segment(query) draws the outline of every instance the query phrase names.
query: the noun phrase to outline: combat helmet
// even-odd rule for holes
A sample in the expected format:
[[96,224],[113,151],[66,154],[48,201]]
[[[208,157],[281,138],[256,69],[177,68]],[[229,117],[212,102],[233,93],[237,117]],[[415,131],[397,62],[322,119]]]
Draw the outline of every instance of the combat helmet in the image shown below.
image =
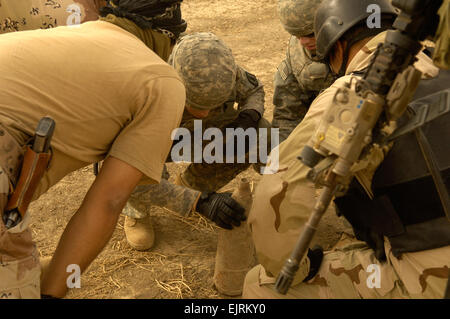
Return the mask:
[[291,34],[297,37],[302,37],[311,35],[314,31],[314,19],[315,13],[320,4],[323,0],[278,0],[278,12],[280,20],[285,30]]
[[[323,0],[321,5],[317,10],[315,18],[314,29],[316,37],[317,54],[319,58],[323,58],[327,57],[334,44],[348,31],[355,26],[365,24],[367,19],[374,13],[368,10],[369,6],[378,5],[380,9],[381,18],[392,24],[396,16],[396,9],[391,5],[389,0]],[[372,35],[381,32],[380,28],[375,28],[371,29],[367,26],[367,31],[362,35],[367,37],[371,33]],[[353,39],[354,42],[362,39]],[[384,24],[383,29],[387,28]]]
[[179,74],[183,80],[186,88],[186,103],[191,107],[199,109],[208,110],[216,108],[226,102],[231,95],[236,82],[237,67],[231,50],[225,43],[212,33],[194,33],[181,38],[174,48],[169,60],[169,64],[171,64]]

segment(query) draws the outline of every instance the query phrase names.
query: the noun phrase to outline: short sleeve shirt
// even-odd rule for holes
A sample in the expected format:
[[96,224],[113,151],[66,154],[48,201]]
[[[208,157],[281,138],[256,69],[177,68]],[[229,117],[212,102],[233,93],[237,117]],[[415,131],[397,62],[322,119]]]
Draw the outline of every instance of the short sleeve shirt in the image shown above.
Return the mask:
[[49,116],[55,120],[56,127],[52,141],[54,157],[39,189],[40,194],[70,172],[111,155],[131,165],[153,180],[159,181],[164,163],[171,146],[171,132],[179,125],[184,108],[185,94],[184,86],[175,71],[135,36],[115,25],[101,21],[83,23],[76,27],[59,27],[52,29],[17,32],[0,35],[0,121],[22,145],[33,134],[40,117]]

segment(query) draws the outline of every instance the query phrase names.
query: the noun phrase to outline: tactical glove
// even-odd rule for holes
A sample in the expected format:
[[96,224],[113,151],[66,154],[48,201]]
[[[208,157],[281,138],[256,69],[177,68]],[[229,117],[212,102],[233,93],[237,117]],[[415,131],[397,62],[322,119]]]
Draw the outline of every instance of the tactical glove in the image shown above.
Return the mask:
[[242,128],[245,130],[252,127],[257,128],[258,127],[258,123],[261,117],[261,115],[257,111],[249,109],[250,110],[243,110],[233,122],[226,126],[229,128]]
[[318,272],[323,259],[323,249],[320,245],[315,245],[312,249],[308,249],[307,257],[309,258],[310,262],[310,268],[309,272],[307,276],[302,282],[306,282],[315,277]]
[[[231,123],[226,126],[228,128],[241,128],[246,131],[248,128],[253,128],[257,129],[259,121],[261,117],[257,111],[253,110],[243,110],[235,120]],[[245,139],[244,150],[245,154],[249,153],[250,149],[257,145],[250,145],[250,138],[246,134]],[[224,145],[225,149],[223,150],[225,155],[227,144],[229,143],[233,143],[227,135]],[[237,147],[239,143],[234,142],[234,153],[237,157],[238,151]],[[234,139],[234,135],[232,135],[231,139]]]
[[231,193],[202,193],[196,207],[196,211],[208,218],[222,228],[231,230],[235,226],[240,226],[240,223],[246,219],[245,213],[245,209],[231,197]]

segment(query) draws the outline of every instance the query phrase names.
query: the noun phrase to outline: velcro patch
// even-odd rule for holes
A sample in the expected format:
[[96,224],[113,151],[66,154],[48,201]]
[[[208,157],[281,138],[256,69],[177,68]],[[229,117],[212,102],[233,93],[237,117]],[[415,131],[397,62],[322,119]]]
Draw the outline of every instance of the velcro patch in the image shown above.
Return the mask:
[[255,75],[252,74],[246,71],[246,76],[248,80],[252,85],[256,87],[259,86],[259,83]]
[[282,61],[277,68],[278,71],[281,77],[285,82],[288,76],[288,67],[285,61]]

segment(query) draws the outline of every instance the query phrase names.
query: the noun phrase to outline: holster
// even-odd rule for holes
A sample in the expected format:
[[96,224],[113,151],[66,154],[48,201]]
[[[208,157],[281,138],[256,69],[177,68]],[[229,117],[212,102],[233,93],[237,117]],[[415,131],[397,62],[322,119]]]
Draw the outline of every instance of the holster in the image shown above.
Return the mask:
[[37,187],[43,175],[47,168],[50,157],[50,153],[37,153],[32,150],[30,146],[27,146],[19,179],[15,188],[7,204],[5,211],[17,210],[23,218],[31,201]]

